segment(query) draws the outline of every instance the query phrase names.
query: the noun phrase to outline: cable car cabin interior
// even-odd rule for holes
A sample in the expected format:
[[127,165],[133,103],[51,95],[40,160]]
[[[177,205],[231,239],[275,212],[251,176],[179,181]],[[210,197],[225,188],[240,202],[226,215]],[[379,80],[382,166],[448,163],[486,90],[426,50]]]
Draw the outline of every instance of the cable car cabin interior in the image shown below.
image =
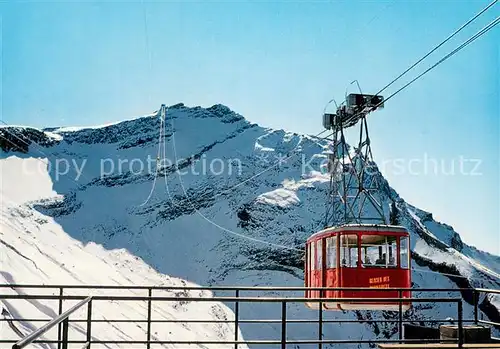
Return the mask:
[[[409,248],[409,235],[406,229],[398,226],[380,225],[344,225],[323,230],[309,237],[306,245],[305,286],[310,287],[353,288],[369,288],[378,290],[306,290],[306,298],[330,298],[331,302],[322,303],[323,308],[329,310],[399,310],[399,302],[376,301],[376,298],[411,298],[411,291],[402,291],[400,296],[399,291],[381,290],[387,288],[411,288],[411,274]],[[365,298],[368,302],[337,302],[336,298]],[[319,309],[319,302],[309,302],[305,304],[310,308]],[[410,302],[402,302],[403,311],[411,307]]]

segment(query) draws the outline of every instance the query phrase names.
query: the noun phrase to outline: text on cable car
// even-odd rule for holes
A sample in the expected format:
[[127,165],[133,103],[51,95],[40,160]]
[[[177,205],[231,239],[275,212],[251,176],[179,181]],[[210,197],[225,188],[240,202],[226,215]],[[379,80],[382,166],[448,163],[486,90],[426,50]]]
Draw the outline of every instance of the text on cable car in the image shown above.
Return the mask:
[[390,283],[390,277],[388,276],[383,276],[385,277],[381,277],[369,278],[369,288],[389,288],[390,286],[389,281]]

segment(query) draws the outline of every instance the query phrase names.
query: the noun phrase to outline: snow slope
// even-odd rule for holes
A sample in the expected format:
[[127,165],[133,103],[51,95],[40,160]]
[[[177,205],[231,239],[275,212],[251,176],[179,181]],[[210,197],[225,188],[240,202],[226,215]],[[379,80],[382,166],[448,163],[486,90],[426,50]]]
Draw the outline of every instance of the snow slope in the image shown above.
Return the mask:
[[[55,220],[21,204],[11,198],[34,199],[44,195],[49,199],[51,191],[45,180],[37,181],[38,185],[26,190],[20,187],[18,196],[14,191],[14,186],[7,184],[9,170],[4,167],[17,167],[12,163],[23,161],[14,157],[1,162],[2,180],[2,204],[0,208],[0,246],[1,256],[0,283],[71,284],[95,284],[181,286],[198,286],[188,281],[171,277],[158,273],[138,257],[133,255],[124,248],[108,250],[92,242],[84,243],[69,236]],[[153,304],[152,319],[230,319],[235,317],[232,311],[219,302],[205,302],[197,304],[182,303],[182,297],[196,296],[213,297],[209,291],[176,292],[156,291],[154,296],[179,296],[179,301],[173,304],[169,303]],[[168,328],[157,324],[152,325],[153,340],[166,340],[173,336],[187,340],[195,340],[201,337],[211,340],[231,340],[234,336],[234,329],[227,324],[211,325],[196,323],[187,327],[180,324],[171,324]],[[34,301],[0,300],[3,318],[52,318],[57,315],[58,301]],[[93,319],[146,319],[147,309],[147,302],[122,302],[96,301],[93,307]],[[93,337],[102,340],[145,340],[147,331],[145,323],[106,323],[93,325]],[[13,329],[5,322],[1,322],[0,339],[15,339],[30,332],[40,325],[35,322],[15,323]],[[59,290],[2,289],[2,294],[30,293],[58,295]],[[86,324],[71,325],[70,340],[85,340]],[[119,294],[126,295],[146,296],[145,291],[120,291],[94,290],[93,295]],[[75,314],[73,318],[86,318],[85,308]],[[46,334],[43,338],[56,339],[55,329]],[[66,295],[83,294],[78,290],[67,290]],[[64,309],[68,308],[77,301],[66,301]],[[47,344],[38,347],[51,348]],[[108,345],[109,349],[117,345]]]
[[[0,134],[11,141],[1,143],[2,199],[2,249],[6,254],[1,267],[6,282],[163,284],[303,286],[302,249],[307,236],[321,228],[328,180],[320,168],[328,148],[325,141],[312,137],[263,128],[248,121],[221,104],[208,108],[190,108],[179,104],[169,108],[165,138],[168,160],[161,166],[151,198],[143,205],[151,189],[155,174],[159,127],[159,119],[150,116],[102,127],[42,131],[22,128],[0,129]],[[399,223],[407,227],[412,234],[413,280],[416,287],[454,287],[471,285],[498,288],[499,257],[485,253],[463,243],[451,227],[433,220],[431,215],[407,203],[384,181],[382,202],[387,207],[396,202]],[[394,325],[376,325],[366,322],[362,324],[331,325],[325,327],[325,338],[392,338],[397,335]],[[456,307],[446,304],[421,304],[404,315],[411,319],[456,317]],[[180,336],[232,337],[231,329],[200,325],[177,328]],[[241,325],[241,335],[247,339],[279,339],[280,326]],[[247,319],[279,318],[279,308],[266,305],[243,305],[239,312]],[[324,316],[349,319],[394,318],[394,313],[336,312]],[[214,304],[202,309],[190,310],[193,316],[234,316],[225,305]],[[316,326],[295,326],[288,338],[316,338]],[[316,318],[317,314],[298,304],[291,307],[288,314],[292,318]],[[481,299],[485,319],[499,315],[488,304],[499,304],[496,298]],[[41,163],[50,164],[30,176],[24,169]],[[158,316],[178,317],[177,308],[168,308]],[[471,317],[470,295],[464,294],[466,316]],[[32,308],[21,309],[10,305],[11,310],[31,315]],[[94,336],[113,336],[118,332],[104,330]],[[28,147],[11,133],[25,140],[37,140]],[[128,316],[145,309],[138,306]],[[456,291],[448,296],[461,296]],[[116,310],[109,304],[109,312]]]

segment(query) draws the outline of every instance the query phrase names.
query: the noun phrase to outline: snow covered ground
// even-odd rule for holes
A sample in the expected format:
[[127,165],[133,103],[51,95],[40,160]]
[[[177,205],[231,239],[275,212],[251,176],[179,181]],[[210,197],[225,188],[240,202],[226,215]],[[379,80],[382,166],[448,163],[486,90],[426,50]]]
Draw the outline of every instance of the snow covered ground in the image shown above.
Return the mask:
[[[171,277],[159,273],[124,248],[108,250],[92,242],[83,243],[66,234],[60,225],[52,218],[10,200],[17,195],[7,196],[2,190],[2,204],[0,208],[0,239],[1,257],[0,284],[18,283],[45,284],[139,285],[176,286],[198,286],[188,281]],[[234,318],[233,312],[220,302],[202,302],[195,304],[182,302],[182,297],[213,297],[209,291],[194,291],[181,294],[175,291],[155,291],[154,296],[180,296],[179,301],[174,303],[153,303],[152,312],[152,319],[204,319],[217,320]],[[173,337],[184,340],[232,340],[234,336],[234,327],[228,324],[210,324],[194,323],[187,327],[180,324],[171,324],[164,326],[152,324],[152,340],[167,340]],[[34,300],[29,302],[18,300],[0,300],[3,318],[54,318],[57,314],[58,302],[54,300]],[[98,320],[107,319],[147,319],[147,302],[105,301],[95,301],[93,305],[93,318]],[[93,326],[93,338],[101,340],[146,340],[146,323],[98,323]],[[9,326],[7,322],[0,322],[0,339],[15,339],[34,330],[41,323],[31,322],[15,323],[15,330]],[[33,294],[54,295],[59,294],[59,289],[17,289],[3,288],[1,294]],[[148,291],[93,290],[91,295],[125,295],[146,296]],[[73,340],[85,340],[86,324],[71,324],[69,338]],[[50,187],[44,186],[45,181],[40,181],[40,192],[30,191],[32,198],[38,197],[39,193],[50,193]],[[87,311],[85,307],[71,318],[85,319]],[[45,334],[44,339],[57,339],[55,329]],[[83,295],[82,290],[65,290],[66,295]],[[64,310],[70,307],[77,301],[65,301]],[[47,344],[37,347],[50,348]],[[107,345],[109,349],[117,345]]]
[[[182,285],[302,286],[302,250],[305,239],[321,227],[328,180],[320,166],[328,147],[324,141],[312,137],[263,128],[249,122],[221,104],[205,109],[177,105],[169,108],[165,138],[168,161],[162,163],[151,198],[146,201],[153,185],[158,145],[159,119],[149,116],[101,127],[49,129],[43,147],[32,143],[27,152],[9,150],[0,152],[1,190],[0,245],[2,256],[0,283]],[[408,204],[387,184],[383,194],[384,204],[398,203],[400,223],[411,231],[414,257],[413,281],[416,287],[456,288],[457,278],[439,274],[450,268],[472,286],[498,287],[499,258],[463,244],[458,234],[449,227],[433,220],[431,215]],[[234,339],[234,330],[231,325],[192,324],[187,327],[180,324],[154,327],[155,337],[161,339]],[[163,305],[154,309],[154,318],[234,318],[233,304],[208,303]],[[324,338],[397,338],[393,324],[375,325],[366,322],[361,324],[325,324]],[[27,317],[52,316],[57,307],[54,301],[27,303],[0,301],[7,314]],[[92,334],[96,339],[145,338],[144,325],[104,324]],[[145,304],[119,304],[107,302],[95,312],[95,316],[109,319],[117,317],[144,318]],[[409,319],[456,318],[456,307],[446,304],[422,304],[405,315]],[[280,339],[280,325],[261,325],[240,325],[241,339]],[[241,317],[248,319],[280,319],[279,306],[261,304],[240,306]],[[393,313],[335,312],[327,314],[325,318],[362,319],[395,317]],[[290,325],[289,339],[317,338],[317,325]],[[289,306],[289,318],[316,319],[317,313],[297,304]],[[0,129],[24,139],[30,138],[34,131],[18,129]],[[16,334],[3,322],[2,337],[16,338]],[[18,328],[23,334],[38,324],[25,322]],[[472,318],[472,307],[465,302],[465,316]],[[75,326],[73,330],[82,333],[83,327]],[[456,291],[447,296],[461,296]]]

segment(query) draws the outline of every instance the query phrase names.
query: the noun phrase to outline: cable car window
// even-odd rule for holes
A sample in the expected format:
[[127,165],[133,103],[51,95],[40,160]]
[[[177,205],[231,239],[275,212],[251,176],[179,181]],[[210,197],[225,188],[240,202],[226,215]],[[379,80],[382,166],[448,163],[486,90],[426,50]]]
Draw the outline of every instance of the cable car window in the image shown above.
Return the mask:
[[326,239],[327,259],[327,268],[336,268],[337,254],[337,245],[336,247],[337,237],[335,236]]
[[358,257],[358,239],[357,235],[353,234],[343,234],[341,236],[340,259],[341,263],[341,267],[357,267]]
[[409,248],[408,243],[409,245],[409,240],[407,236],[405,236],[400,238],[400,264],[401,268],[406,269],[410,268],[409,267]]
[[387,261],[387,265],[389,268],[393,268],[397,267],[397,237],[393,236],[387,236],[387,247],[388,251],[387,256],[388,256]]
[[317,270],[321,270],[322,268],[322,244],[323,240],[318,240],[316,244],[316,257],[317,255],[316,262],[317,262],[316,267]]
[[[363,267],[371,267],[376,266],[377,262],[381,262],[382,256],[382,252],[383,246],[381,246],[380,242],[385,241],[380,239],[382,237],[375,235],[363,235],[361,243],[361,259]],[[385,264],[384,262],[380,264]]]
[[315,244],[313,243],[312,242],[309,246],[310,250],[309,257],[310,257],[309,262],[309,266],[310,270],[315,270],[315,259],[316,261],[315,252]]
[[366,268],[374,268],[372,267],[385,268],[389,267],[393,268],[397,266],[397,237],[385,235],[380,235],[362,235],[361,240],[361,258],[362,266]]

